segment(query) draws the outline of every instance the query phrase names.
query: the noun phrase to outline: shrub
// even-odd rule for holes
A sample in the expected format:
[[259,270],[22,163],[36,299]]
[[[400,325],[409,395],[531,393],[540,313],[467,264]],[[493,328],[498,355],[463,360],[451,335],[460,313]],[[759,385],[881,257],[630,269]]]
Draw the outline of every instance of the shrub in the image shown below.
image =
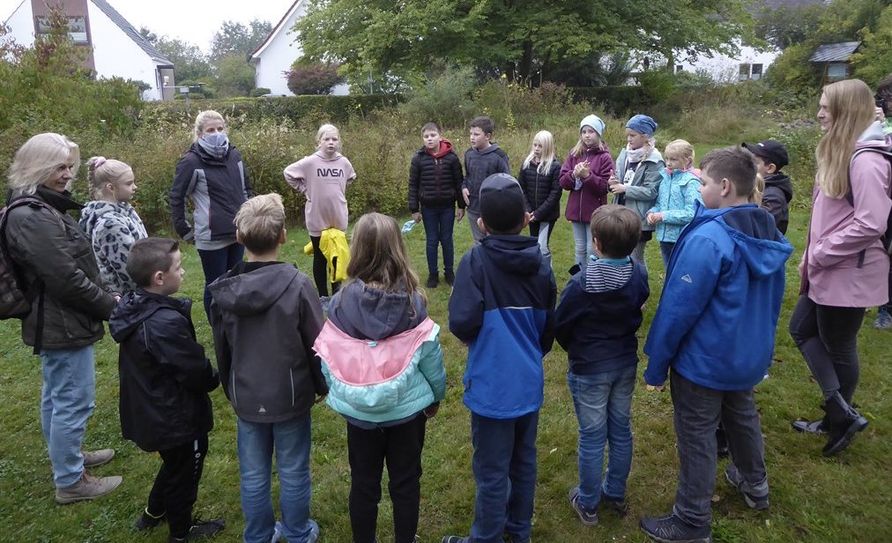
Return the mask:
[[306,63],[299,61],[294,63],[291,70],[285,73],[289,90],[296,95],[310,95],[329,94],[334,86],[344,81],[338,73],[338,65],[325,63]]
[[400,106],[400,110],[412,125],[421,125],[426,122],[434,121],[443,127],[464,126],[465,122],[473,116],[474,104],[471,99],[475,83],[474,75],[470,67],[460,69],[446,69],[440,75],[428,79],[425,84],[410,94],[407,101]]
[[267,88],[258,87],[253,89],[250,94],[251,97],[258,97],[266,95],[271,93],[271,89]]
[[649,99],[641,86],[603,86],[601,87],[574,87],[567,89],[575,101],[596,104],[598,108],[613,114],[622,116],[634,109],[649,105]]

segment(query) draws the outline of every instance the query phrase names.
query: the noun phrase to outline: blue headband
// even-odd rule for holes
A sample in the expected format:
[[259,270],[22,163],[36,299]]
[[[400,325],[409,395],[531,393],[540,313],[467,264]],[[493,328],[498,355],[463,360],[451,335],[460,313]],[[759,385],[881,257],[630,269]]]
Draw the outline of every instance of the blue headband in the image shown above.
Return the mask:
[[641,114],[637,114],[630,118],[625,127],[634,130],[649,137],[653,135],[659,125],[649,116]]

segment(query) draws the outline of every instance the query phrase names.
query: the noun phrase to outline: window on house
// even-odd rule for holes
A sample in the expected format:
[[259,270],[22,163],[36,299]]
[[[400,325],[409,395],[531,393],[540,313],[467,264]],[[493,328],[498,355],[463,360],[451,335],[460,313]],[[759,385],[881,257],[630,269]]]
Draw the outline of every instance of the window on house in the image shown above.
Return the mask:
[[[87,44],[88,42],[85,17],[81,16],[66,17],[68,18],[68,36],[75,44]],[[49,17],[36,17],[36,24],[35,26],[37,34],[48,34],[51,29]]]
[[752,64],[751,71],[751,79],[756,80],[761,79],[763,71],[763,64]]
[[677,65],[675,68],[675,73],[681,73],[684,71],[683,66]]
[[750,73],[751,65],[748,63],[739,63],[739,73],[738,80],[743,81],[750,79]]

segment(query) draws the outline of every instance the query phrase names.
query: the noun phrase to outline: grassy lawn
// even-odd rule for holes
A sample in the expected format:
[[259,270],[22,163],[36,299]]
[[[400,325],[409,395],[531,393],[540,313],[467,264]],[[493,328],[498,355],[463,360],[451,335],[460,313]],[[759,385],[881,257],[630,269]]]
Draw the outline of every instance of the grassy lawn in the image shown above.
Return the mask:
[[[776,344],[776,359],[768,379],[758,386],[757,401],[761,411],[771,489],[771,509],[764,513],[751,512],[721,476],[714,500],[713,538],[718,542],[887,541],[892,527],[892,473],[887,466],[891,453],[892,380],[887,366],[892,334],[871,329],[874,312],[868,312],[859,340],[862,366],[861,383],[856,400],[871,423],[847,451],[832,460],[821,457],[822,440],[792,432],[788,422],[798,416],[818,416],[819,392],[786,330],[798,288],[796,269],[808,216],[798,211],[791,218],[790,238],[798,248],[788,265],[788,285]],[[0,437],[0,541],[166,541],[166,526],[144,536],[132,533],[130,526],[141,510],[159,463],[157,455],[144,453],[120,437],[117,402],[117,347],[108,336],[97,345],[97,405],[87,433],[86,448],[115,447],[117,458],[96,471],[99,475],[122,474],[125,482],[113,495],[97,501],[61,507],[54,504],[51,473],[39,425],[40,363],[20,341],[17,320],[0,323]],[[538,542],[599,541],[646,541],[637,527],[638,516],[665,513],[673,502],[678,470],[669,393],[647,393],[640,382],[633,403],[635,458],[627,492],[632,512],[623,520],[605,512],[598,527],[583,527],[567,503],[567,490],[576,483],[576,422],[565,380],[566,355],[558,346],[545,358],[546,388],[539,428],[538,485],[533,535]],[[434,542],[447,533],[467,534],[473,515],[474,485],[470,465],[469,415],[460,398],[466,349],[446,331],[448,286],[429,291],[431,317],[444,328],[442,336],[448,376],[448,393],[438,415],[429,422],[424,458],[420,534],[423,542]],[[344,420],[322,404],[314,408],[312,516],[319,521],[324,542],[350,542],[347,501],[349,481]],[[212,392],[216,420],[195,513],[205,518],[225,517],[227,528],[215,541],[240,542],[243,523],[240,508],[234,414],[221,389]],[[201,308],[202,276],[196,252],[188,246],[183,294],[197,300],[193,313],[200,340],[209,347],[212,336]],[[571,229],[562,218],[551,241],[558,287],[566,283],[573,250]],[[658,300],[663,269],[656,243],[650,243],[647,252],[652,293],[641,335],[642,343]],[[294,228],[282,258],[309,272],[310,260],[300,251],[308,239],[305,232]],[[424,231],[420,226],[407,236],[416,270],[425,278]],[[379,541],[392,541],[389,501],[385,489],[379,517]],[[472,239],[466,221],[456,227],[456,263]]]

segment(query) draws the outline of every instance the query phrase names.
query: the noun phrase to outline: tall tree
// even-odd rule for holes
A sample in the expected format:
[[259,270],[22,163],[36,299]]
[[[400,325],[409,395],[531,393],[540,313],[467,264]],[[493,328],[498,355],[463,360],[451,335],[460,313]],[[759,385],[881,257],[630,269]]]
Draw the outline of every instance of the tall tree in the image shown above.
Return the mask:
[[210,58],[214,61],[233,55],[240,55],[246,59],[266,38],[272,30],[271,22],[255,19],[246,25],[233,21],[224,21],[221,27],[215,34],[212,41]]
[[178,39],[173,39],[166,37],[157,37],[154,43],[155,47],[174,64],[177,82],[201,82],[211,77],[211,67],[206,56],[198,46]]

